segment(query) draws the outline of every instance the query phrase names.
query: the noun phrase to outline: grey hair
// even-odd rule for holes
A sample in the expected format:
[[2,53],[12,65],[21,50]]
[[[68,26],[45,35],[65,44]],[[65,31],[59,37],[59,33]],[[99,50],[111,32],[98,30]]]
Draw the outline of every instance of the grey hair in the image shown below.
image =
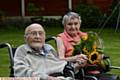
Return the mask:
[[80,15],[74,12],[69,12],[63,16],[62,24],[65,25],[70,19],[75,18],[79,19],[80,25],[82,21],[80,16],[78,16]]

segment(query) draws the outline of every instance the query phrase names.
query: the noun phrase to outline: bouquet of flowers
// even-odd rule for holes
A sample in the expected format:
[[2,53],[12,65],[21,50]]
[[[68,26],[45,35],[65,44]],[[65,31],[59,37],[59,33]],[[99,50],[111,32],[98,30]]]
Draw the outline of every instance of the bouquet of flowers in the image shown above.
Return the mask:
[[92,32],[88,32],[87,35],[83,36],[82,37],[80,43],[74,46],[74,55],[79,54],[86,54],[88,58],[88,62],[91,64],[95,64],[100,62],[103,52],[104,49],[102,48],[104,48],[103,45],[102,41],[97,34],[98,33]]

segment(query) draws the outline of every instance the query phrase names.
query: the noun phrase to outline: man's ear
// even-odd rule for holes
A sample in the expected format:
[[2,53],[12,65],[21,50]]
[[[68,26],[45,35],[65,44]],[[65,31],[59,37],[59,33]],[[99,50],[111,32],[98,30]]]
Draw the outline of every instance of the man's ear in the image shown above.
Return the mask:
[[26,37],[26,35],[24,35],[24,40]]
[[24,35],[24,41],[26,42],[28,36],[26,35]]

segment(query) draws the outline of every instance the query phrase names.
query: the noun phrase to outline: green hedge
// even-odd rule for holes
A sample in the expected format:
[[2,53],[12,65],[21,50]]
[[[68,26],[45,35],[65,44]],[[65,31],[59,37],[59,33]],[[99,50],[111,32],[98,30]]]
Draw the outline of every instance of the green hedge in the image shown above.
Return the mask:
[[[79,14],[80,14],[80,15],[82,19],[82,25],[86,27],[91,27],[89,28],[93,27],[91,28],[96,27],[94,28],[98,27],[102,27],[104,25],[104,27],[110,27],[114,28],[116,25],[118,14],[119,12],[118,7],[112,5],[112,7],[107,11],[105,12],[107,13],[102,12],[97,6],[82,4],[81,4],[79,5],[78,5],[75,11]],[[114,14],[113,12],[114,10]],[[105,23],[105,25],[103,24]]]

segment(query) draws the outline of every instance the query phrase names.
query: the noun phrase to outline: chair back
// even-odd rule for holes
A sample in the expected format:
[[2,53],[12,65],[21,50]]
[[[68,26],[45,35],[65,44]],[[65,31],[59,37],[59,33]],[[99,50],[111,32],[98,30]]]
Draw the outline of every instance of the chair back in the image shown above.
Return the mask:
[[10,67],[10,77],[14,77],[14,72],[13,65],[14,67],[14,63],[13,59],[14,61],[14,56],[16,48],[14,48],[8,43],[2,43],[1,45],[0,43],[0,48],[6,48],[7,46],[9,53],[10,64],[9,69]]

